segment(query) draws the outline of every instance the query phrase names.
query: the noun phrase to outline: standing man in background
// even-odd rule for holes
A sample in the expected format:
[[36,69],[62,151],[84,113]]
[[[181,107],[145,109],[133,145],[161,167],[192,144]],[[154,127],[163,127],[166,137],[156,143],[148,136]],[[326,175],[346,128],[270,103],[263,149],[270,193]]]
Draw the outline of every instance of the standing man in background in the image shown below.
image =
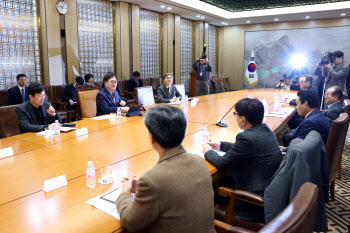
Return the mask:
[[17,77],[17,83],[18,85],[9,89],[8,88],[7,99],[7,105],[13,105],[20,104],[28,100],[29,100],[28,89],[25,85],[26,85],[26,75],[24,74],[18,74]]
[[212,70],[212,66],[210,65],[207,57],[205,57],[204,59],[203,54],[201,54],[198,60],[194,61],[192,66],[195,70],[196,72],[196,80],[197,78],[196,85],[196,96],[201,96],[203,91],[203,95],[205,95],[209,94],[209,84],[210,86],[209,79],[209,74]]

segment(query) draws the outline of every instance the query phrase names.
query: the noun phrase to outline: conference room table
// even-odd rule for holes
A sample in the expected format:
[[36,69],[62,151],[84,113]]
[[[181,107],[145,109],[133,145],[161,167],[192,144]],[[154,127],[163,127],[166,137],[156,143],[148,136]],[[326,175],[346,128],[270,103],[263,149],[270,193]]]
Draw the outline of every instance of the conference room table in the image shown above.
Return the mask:
[[[157,152],[150,146],[148,129],[144,126],[143,116],[134,117],[124,117],[120,120],[114,121],[108,120],[84,119],[76,122],[76,128],[88,128],[88,134],[79,136],[73,131],[49,138],[30,133],[18,135],[0,140],[0,149],[12,147],[14,155],[0,159],[0,232],[121,232],[125,230],[120,221],[90,205],[84,203],[89,199],[114,189],[121,187],[121,178],[129,176],[132,171],[138,178],[156,164],[159,158]],[[296,91],[272,89],[250,89],[200,96],[195,105],[191,103],[173,106],[182,108],[186,115],[188,123],[185,138],[182,144],[188,152],[202,154],[202,127],[207,127],[212,141],[227,141],[234,142],[239,130],[232,110],[225,118],[225,122],[230,126],[226,128],[217,127],[215,123],[240,99],[246,97],[265,99],[269,106],[269,111],[285,111],[284,117],[265,117],[264,122],[277,134],[293,115],[295,111],[295,107],[285,104],[277,103],[276,99],[296,98]],[[67,179],[67,185],[49,192],[43,192],[44,181],[64,174]],[[96,187],[92,189],[86,187],[86,169],[88,161],[93,161],[96,169]],[[97,179],[101,177],[100,167],[108,164],[112,169],[113,183],[106,185],[98,184]],[[208,162],[208,169],[212,176],[213,182],[219,179],[221,172]],[[145,107],[149,109],[156,105]]]

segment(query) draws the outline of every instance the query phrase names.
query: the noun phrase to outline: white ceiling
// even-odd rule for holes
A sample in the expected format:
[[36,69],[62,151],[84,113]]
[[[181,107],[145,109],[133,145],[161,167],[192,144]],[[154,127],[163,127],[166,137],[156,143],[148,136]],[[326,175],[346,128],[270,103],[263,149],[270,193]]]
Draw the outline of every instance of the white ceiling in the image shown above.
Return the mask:
[[[218,26],[223,26],[222,22],[226,22],[229,25],[237,25],[246,24],[249,19],[250,24],[275,22],[274,19],[278,18],[278,22],[289,21],[307,20],[329,18],[335,18],[350,17],[350,1],[343,2],[335,4],[329,4],[327,5],[323,4],[311,6],[299,7],[281,8],[270,10],[254,11],[239,13],[231,13],[232,15],[231,19],[228,19],[219,15],[215,14],[216,13],[198,9],[198,7],[194,7],[181,4],[171,0],[127,0],[129,1],[122,1],[138,5],[142,8],[159,12],[168,12],[179,15],[182,17],[193,20],[200,20],[208,22],[210,24]],[[204,16],[204,19],[198,18],[197,15]],[[304,9],[304,13],[300,13],[300,8]],[[347,16],[341,16],[341,13],[345,13]],[[162,5],[167,6],[164,8],[159,7]],[[309,19],[305,19],[306,15],[310,17]],[[167,7],[171,7],[171,10],[167,10]],[[114,2],[119,0],[110,0]],[[325,9],[334,9],[332,10],[323,10]],[[315,10],[316,8],[320,9]],[[310,12],[307,10],[310,9]]]

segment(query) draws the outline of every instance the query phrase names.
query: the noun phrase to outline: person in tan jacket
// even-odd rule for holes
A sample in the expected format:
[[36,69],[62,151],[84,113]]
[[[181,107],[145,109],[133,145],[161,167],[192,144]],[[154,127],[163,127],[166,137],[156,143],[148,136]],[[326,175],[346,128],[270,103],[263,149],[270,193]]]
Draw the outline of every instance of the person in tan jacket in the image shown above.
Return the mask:
[[[159,160],[156,165],[137,180],[133,175],[124,179],[121,195],[116,199],[116,204],[120,217],[121,222],[127,230],[133,232],[148,228],[151,233],[214,233],[214,194],[212,186],[212,179],[208,169],[208,165],[203,158],[197,155],[188,153],[181,144],[184,138],[187,125],[187,120],[183,111],[179,108],[168,105],[162,105],[150,109],[145,118],[145,124],[149,132],[150,142],[159,155]],[[130,194],[136,191],[135,199]]]

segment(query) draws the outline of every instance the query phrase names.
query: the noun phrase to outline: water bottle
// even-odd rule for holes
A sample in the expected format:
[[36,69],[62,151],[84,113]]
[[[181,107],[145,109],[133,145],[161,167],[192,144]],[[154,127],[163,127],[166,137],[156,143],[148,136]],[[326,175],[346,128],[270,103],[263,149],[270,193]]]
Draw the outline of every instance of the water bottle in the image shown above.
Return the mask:
[[122,108],[118,107],[117,112],[117,119],[120,120],[121,118],[121,109]]
[[184,99],[185,105],[188,105],[188,96],[186,94]]
[[208,131],[206,127],[203,127],[202,132],[202,143],[205,144],[209,142],[209,135]]
[[279,96],[276,92],[275,96],[274,103],[278,103],[279,101]]
[[55,120],[54,133],[54,135],[60,135],[60,131],[61,127],[58,121],[59,120]]
[[95,167],[93,165],[93,161],[89,161],[86,170],[87,187],[90,188],[94,188],[96,184],[95,175]]

